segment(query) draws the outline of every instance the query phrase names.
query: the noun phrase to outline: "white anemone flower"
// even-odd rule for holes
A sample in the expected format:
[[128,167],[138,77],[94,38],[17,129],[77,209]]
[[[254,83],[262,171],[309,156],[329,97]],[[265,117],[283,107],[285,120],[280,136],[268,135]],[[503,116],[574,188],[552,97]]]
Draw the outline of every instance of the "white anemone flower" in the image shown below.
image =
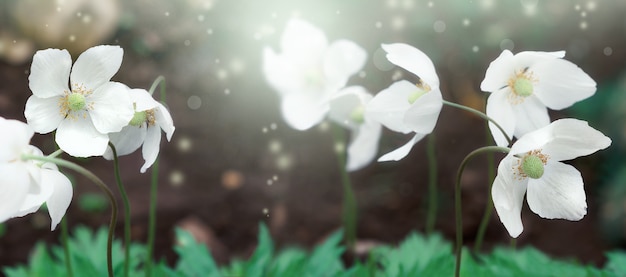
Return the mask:
[[[126,155],[132,153],[143,145],[142,150],[142,154],[145,162],[139,172],[144,173],[154,163],[159,153],[161,137],[161,130],[165,131],[167,140],[170,141],[175,129],[171,115],[165,106],[153,99],[149,92],[143,89],[131,89],[130,93],[135,109],[134,115],[130,123],[119,132],[109,133],[110,142],[115,146],[118,156]],[[113,159],[112,149],[108,148],[102,157],[110,160]]]
[[342,89],[335,97],[331,98],[330,105],[329,118],[352,131],[351,138],[347,151],[347,162],[346,167],[347,171],[354,171],[362,168],[369,164],[375,157],[378,151],[378,144],[381,134],[382,127],[380,123],[371,119],[365,111],[366,104],[374,97],[362,87],[358,86],[353,86]]
[[344,40],[337,40],[329,45],[325,34],[319,29],[307,22],[299,19],[293,19],[288,22],[280,42],[282,53],[278,54],[268,47],[263,50],[263,70],[268,83],[277,91],[281,98],[281,109],[284,120],[293,128],[299,130],[306,130],[319,123],[326,115],[329,109],[328,99],[346,85],[349,78],[364,66],[367,56],[366,51],[352,41]]
[[107,133],[119,131],[128,124],[134,113],[131,99],[128,93],[128,87],[120,83],[110,81],[111,77],[117,72],[122,62],[123,50],[117,46],[97,46],[89,49],[80,55],[73,66],[68,50],[51,49],[41,50],[34,55],[29,78],[29,86],[33,94],[27,101],[24,113],[28,124],[38,133],[45,134],[56,130],[55,140],[61,149],[70,155],[77,157],[99,156],[105,152],[109,140]]
[[0,223],[10,218],[23,216],[35,212],[45,201],[51,220],[51,230],[54,230],[64,215],[71,201],[73,194],[72,185],[68,178],[57,170],[55,165],[32,160],[23,160],[22,155],[44,156],[38,148],[28,144],[34,132],[27,124],[16,120],[6,120],[0,116],[0,129],[4,135],[0,136]]
[[[520,137],[526,133],[548,125],[550,121],[547,109],[559,110],[569,107],[575,103],[593,95],[596,90],[596,84],[594,80],[575,64],[562,59],[565,55],[565,51],[551,52],[542,52],[526,51],[514,55],[508,50],[504,50],[499,57],[491,63],[481,84],[481,90],[492,93],[487,100],[486,114],[500,124],[509,137]],[[490,121],[489,126],[497,146],[507,146],[508,142],[499,130]]]
[[419,77],[421,81],[417,84],[413,84],[405,80],[398,81],[376,95],[368,104],[367,111],[371,117],[393,131],[406,134],[414,132],[415,134],[409,142],[395,150],[380,157],[377,161],[398,161],[405,157],[416,143],[433,131],[443,104],[443,100],[439,86],[439,80],[432,61],[422,51],[407,44],[398,43],[394,44],[383,44],[382,48],[387,52],[387,59],[394,64],[403,68]]
[[605,148],[611,144],[611,139],[589,126],[587,122],[575,119],[559,119],[547,126],[526,134],[514,143],[508,154],[500,163],[498,167],[498,172],[491,191],[494,204],[498,215],[511,237],[518,237],[523,229],[521,218],[521,210],[525,193],[530,209],[543,218],[552,219],[566,219],[572,221],[578,221],[586,215],[587,209],[583,180],[580,172],[573,166],[560,162],[588,155]]

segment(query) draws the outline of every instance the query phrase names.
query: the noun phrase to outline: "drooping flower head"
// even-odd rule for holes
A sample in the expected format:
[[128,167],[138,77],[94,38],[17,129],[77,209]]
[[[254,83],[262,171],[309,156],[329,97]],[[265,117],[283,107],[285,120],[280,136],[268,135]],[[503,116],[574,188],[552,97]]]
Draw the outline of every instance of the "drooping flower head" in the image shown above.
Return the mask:
[[498,173],[492,187],[492,198],[498,215],[511,237],[518,237],[523,229],[521,218],[521,209],[525,193],[530,210],[544,218],[551,219],[564,219],[575,221],[582,219],[586,213],[587,206],[582,176],[579,171],[572,166],[561,162],[588,155],[606,148],[611,144],[611,140],[600,132],[589,126],[587,122],[574,119],[560,119],[544,127],[526,134],[514,143],[509,153],[500,163],[498,167]]
[[[520,137],[526,133],[548,125],[550,121],[546,107],[556,110],[561,110],[593,95],[596,90],[596,84],[594,80],[573,63],[562,59],[566,51],[552,52],[542,52],[526,51],[514,55],[508,50],[504,50],[498,58],[491,63],[481,84],[481,90],[491,93],[487,102],[486,113],[503,127],[508,136]],[[507,146],[507,141],[494,124],[488,123],[497,146]]]
[[[145,162],[139,172],[144,173],[154,163],[159,153],[161,137],[161,130],[165,131],[167,140],[170,141],[175,129],[171,115],[164,105],[153,99],[149,92],[143,89],[133,89],[129,92],[133,102],[135,113],[129,124],[119,132],[109,134],[110,141],[115,146],[118,156],[126,155],[133,152],[143,145],[142,150],[142,154]],[[110,160],[113,159],[113,153],[109,147],[102,157]]]
[[319,29],[307,22],[299,19],[293,19],[288,22],[280,41],[281,53],[277,54],[269,47],[265,48],[263,54],[263,70],[269,84],[277,91],[281,98],[281,110],[284,119],[291,127],[300,130],[305,130],[319,123],[325,116],[329,109],[328,102],[329,98],[345,86],[349,78],[363,67],[367,56],[366,51],[353,42],[346,40],[338,40],[329,45],[325,34]]
[[343,88],[335,97],[330,100],[330,105],[329,118],[352,131],[350,143],[347,150],[347,161],[346,170],[353,171],[363,168],[375,158],[378,150],[378,144],[381,134],[382,126],[378,122],[371,119],[365,108],[373,96],[362,87],[354,86]]
[[409,142],[397,149],[380,157],[378,161],[388,161],[393,160],[397,161],[405,157],[416,143],[433,131],[443,104],[443,100],[439,86],[439,80],[432,61],[422,51],[407,44],[398,43],[394,44],[383,44],[382,48],[387,52],[387,59],[392,63],[416,75],[420,80],[416,85],[404,80],[398,81],[376,95],[368,104],[367,111],[371,117],[393,131],[407,134],[413,132],[416,133]]
[[10,218],[23,216],[36,211],[42,204],[46,202],[51,219],[51,230],[54,230],[64,215],[71,201],[73,193],[71,183],[67,177],[59,172],[55,165],[32,160],[24,160],[21,155],[43,156],[42,151],[28,143],[35,132],[25,123],[15,120],[6,120],[0,116],[0,130],[3,134],[0,138],[0,223]]
[[132,103],[126,86],[120,83],[110,81],[111,77],[116,73],[122,62],[123,50],[117,46],[97,46],[89,49],[80,55],[73,66],[68,50],[51,49],[41,50],[34,55],[29,78],[29,86],[33,94],[27,101],[24,113],[28,123],[35,132],[45,134],[56,130],[56,142],[63,151],[75,157],[101,156],[107,148],[108,140],[107,133],[119,131],[128,124],[134,113]]

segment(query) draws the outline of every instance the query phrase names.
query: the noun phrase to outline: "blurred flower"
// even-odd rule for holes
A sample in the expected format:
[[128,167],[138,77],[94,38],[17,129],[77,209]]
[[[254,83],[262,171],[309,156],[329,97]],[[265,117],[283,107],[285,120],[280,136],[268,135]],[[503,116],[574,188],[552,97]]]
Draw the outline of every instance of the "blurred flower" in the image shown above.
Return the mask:
[[[109,140],[107,133],[120,131],[131,119],[134,113],[128,87],[120,83],[109,81],[121,65],[123,50],[116,46],[97,46],[89,49],[80,55],[73,67],[70,55],[66,50],[52,49],[40,50],[34,55],[29,78],[29,86],[33,94],[27,101],[24,113],[28,123],[36,132],[44,134],[56,130],[56,142],[62,150],[75,157],[101,156],[105,151]],[[68,90],[68,78],[71,88]]]
[[323,32],[309,23],[298,19],[292,19],[288,24],[282,36],[280,46],[283,53],[277,54],[267,46],[264,50],[263,65],[264,73],[268,82],[281,96],[281,108],[284,119],[292,127],[299,130],[305,130],[320,122],[329,110],[328,101],[330,97],[345,86],[350,76],[359,71],[364,65],[367,55],[364,49],[349,40],[338,40],[329,45]]
[[575,119],[560,119],[547,126],[526,134],[514,143],[509,153],[500,163],[498,167],[498,173],[492,187],[492,198],[498,215],[511,237],[518,237],[523,229],[521,218],[521,208],[526,192],[528,205],[533,212],[544,218],[551,219],[564,219],[575,221],[582,219],[586,213],[587,207],[583,181],[580,172],[570,165],[560,162],[582,156],[589,155],[599,150],[607,148],[611,143],[611,139],[589,126],[587,122]]
[[372,120],[366,112],[365,108],[368,102],[372,99],[372,95],[367,92],[364,88],[357,86],[353,86],[342,89],[336,96],[331,99],[330,104],[329,118],[352,131],[351,139],[347,153],[347,161],[346,170],[351,171],[361,169],[372,161],[377,154],[379,141],[382,127],[378,122]]
[[[550,121],[546,107],[556,110],[561,110],[593,95],[596,90],[596,84],[594,80],[573,63],[562,59],[566,51],[552,52],[540,52],[526,51],[514,55],[508,50],[504,50],[498,58],[491,63],[481,84],[481,90],[491,92],[487,102],[486,114],[501,125],[509,137],[520,137],[526,133],[548,125]],[[497,146],[508,146],[507,141],[494,124],[488,123]]]
[[44,156],[38,148],[28,144],[34,132],[27,124],[16,120],[6,120],[0,116],[0,129],[3,134],[0,139],[0,223],[10,218],[23,216],[36,211],[45,201],[51,218],[51,230],[54,230],[64,215],[71,201],[73,193],[71,183],[67,177],[59,172],[55,165],[47,163],[42,165],[39,161],[22,159],[22,155]]
[[406,134],[416,132],[409,142],[397,149],[380,157],[378,161],[388,161],[393,160],[397,161],[405,157],[416,143],[433,131],[443,104],[443,100],[439,86],[439,80],[432,62],[425,54],[416,48],[406,44],[396,43],[381,46],[387,53],[387,57],[390,62],[407,70],[420,78],[420,82],[416,85],[404,80],[396,82],[386,89],[377,94],[369,103],[366,110],[371,117],[393,131]]
[[[166,133],[167,141],[170,141],[175,129],[172,118],[165,106],[153,99],[149,92],[143,89],[133,89],[129,92],[135,108],[135,113],[129,124],[119,132],[109,134],[110,141],[115,146],[118,156],[126,155],[132,153],[142,145],[142,154],[145,162],[139,172],[143,173],[154,163],[158,155],[161,138],[161,129]],[[110,160],[113,159],[112,149],[108,148],[102,157]]]

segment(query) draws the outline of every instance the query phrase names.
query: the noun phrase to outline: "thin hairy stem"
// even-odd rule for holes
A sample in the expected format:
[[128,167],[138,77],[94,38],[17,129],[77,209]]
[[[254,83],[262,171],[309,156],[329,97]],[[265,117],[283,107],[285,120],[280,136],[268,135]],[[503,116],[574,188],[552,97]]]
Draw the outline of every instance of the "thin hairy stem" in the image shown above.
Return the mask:
[[124,211],[124,271],[124,276],[126,277],[129,275],[130,267],[130,240],[131,230],[130,213],[131,209],[130,202],[128,197],[124,186],[122,182],[119,167],[119,161],[116,148],[110,141],[108,146],[111,148],[113,155],[114,171],[116,182],[122,198]]
[[152,259],[154,248],[155,235],[156,223],[156,213],[158,185],[159,159],[157,158],[154,163],[151,170],[152,173],[151,178],[150,201],[149,207],[148,238],[147,244],[148,246],[148,252],[146,256],[145,267],[146,267],[145,274],[146,277],[152,276]]
[[489,121],[495,125],[501,132],[506,139],[508,143],[508,145],[511,145],[512,140],[511,139],[500,125],[493,119],[489,117],[484,113],[472,108],[458,104],[444,100],[443,99],[443,104],[453,107],[461,109],[472,113],[484,119]]
[[[343,221],[345,236],[346,248],[353,251],[356,240],[357,205],[351,182],[350,176],[346,169],[346,153],[345,148],[338,152],[335,148],[340,173],[344,196],[343,205]],[[334,140],[335,146],[344,144],[344,131],[339,127],[335,125],[334,136]]]
[[[489,188],[487,192],[487,201],[484,213],[479,226],[476,237],[474,247],[474,251],[478,252],[481,248],[486,230],[491,218],[493,211],[494,206],[492,197],[491,196],[491,191],[495,177],[495,168],[494,153],[487,153],[487,160],[488,178]],[[487,124],[485,124],[486,140],[490,141],[490,132]]]
[[437,174],[438,174],[436,153],[435,144],[436,137],[434,133],[432,133],[428,136],[427,147],[427,154],[429,169],[428,198],[428,208],[426,226],[426,234],[431,234],[434,230],[437,215],[438,201]]
[[68,228],[66,218],[64,217],[61,221],[61,234],[63,247],[64,251],[65,263],[67,270],[67,275],[68,277],[72,277],[74,276],[73,272],[71,258],[71,254],[70,256],[71,250],[68,241]]

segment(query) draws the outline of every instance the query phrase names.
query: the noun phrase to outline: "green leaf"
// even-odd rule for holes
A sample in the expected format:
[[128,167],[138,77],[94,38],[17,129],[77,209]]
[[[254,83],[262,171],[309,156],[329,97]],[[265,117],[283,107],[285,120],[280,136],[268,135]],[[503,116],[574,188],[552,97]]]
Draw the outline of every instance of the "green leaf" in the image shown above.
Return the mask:
[[191,234],[181,229],[176,229],[176,236],[177,246],[175,246],[175,250],[179,257],[176,267],[176,271],[183,276],[221,276],[218,268],[214,261],[212,256],[205,245],[197,242]]

